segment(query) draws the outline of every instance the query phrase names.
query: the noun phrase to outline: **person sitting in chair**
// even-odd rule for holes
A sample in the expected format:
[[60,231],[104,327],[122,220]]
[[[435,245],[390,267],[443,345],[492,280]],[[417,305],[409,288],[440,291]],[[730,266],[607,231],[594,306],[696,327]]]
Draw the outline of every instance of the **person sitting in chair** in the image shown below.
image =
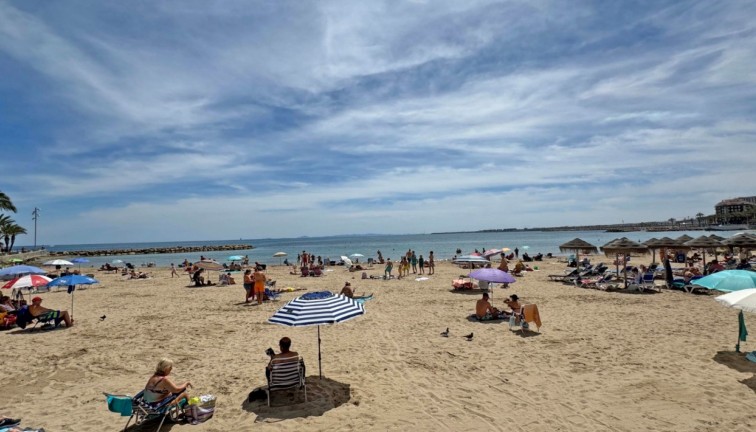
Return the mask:
[[144,401],[148,403],[155,404],[164,400],[173,395],[177,397],[170,404],[175,405],[184,400],[188,401],[187,390],[192,384],[188,381],[180,385],[175,384],[169,376],[173,367],[173,362],[169,359],[165,358],[160,360],[153,375],[149,379],[144,390]]
[[509,298],[504,300],[505,304],[514,312],[512,313],[519,313],[521,309],[521,305],[519,301],[519,297],[515,294],[512,294]]
[[[290,350],[291,344],[291,339],[287,337],[282,337],[279,342],[279,347],[282,352],[275,354],[271,347],[266,351],[270,357],[270,360],[266,368],[265,372],[268,383],[270,380],[270,376],[271,372],[272,364],[274,360],[291,358],[296,358],[299,356],[298,353]],[[305,373],[305,367],[304,360],[300,358],[301,373],[304,377]]]
[[500,317],[503,313],[497,309],[493,307],[489,301],[489,297],[488,293],[483,293],[482,298],[477,301],[476,306],[476,317],[480,320],[492,319]]
[[28,309],[31,316],[38,319],[45,320],[55,320],[55,327],[59,326],[61,321],[65,322],[67,328],[73,326],[73,320],[67,311],[53,310],[45,308],[41,306],[42,298],[38,297],[34,297],[32,300],[32,305]]

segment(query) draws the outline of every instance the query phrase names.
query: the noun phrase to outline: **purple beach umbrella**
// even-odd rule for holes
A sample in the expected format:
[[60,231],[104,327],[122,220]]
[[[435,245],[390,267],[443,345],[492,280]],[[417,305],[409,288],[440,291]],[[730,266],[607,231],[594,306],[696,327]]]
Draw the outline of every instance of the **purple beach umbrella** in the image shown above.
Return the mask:
[[481,268],[473,271],[469,273],[469,277],[479,280],[484,281],[495,283],[514,283],[516,280],[511,274],[498,269],[490,268]]

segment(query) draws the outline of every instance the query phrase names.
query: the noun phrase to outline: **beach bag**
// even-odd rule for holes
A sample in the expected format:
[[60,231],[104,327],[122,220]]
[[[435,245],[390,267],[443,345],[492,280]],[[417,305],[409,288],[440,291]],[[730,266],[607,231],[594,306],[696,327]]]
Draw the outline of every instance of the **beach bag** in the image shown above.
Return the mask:
[[194,425],[204,422],[210,419],[214,414],[215,407],[209,408],[203,408],[198,405],[188,405],[184,410],[184,416],[186,421]]
[[216,400],[216,396],[210,394],[190,398],[189,403],[184,410],[184,416],[187,422],[194,424],[198,424],[209,420],[214,414]]

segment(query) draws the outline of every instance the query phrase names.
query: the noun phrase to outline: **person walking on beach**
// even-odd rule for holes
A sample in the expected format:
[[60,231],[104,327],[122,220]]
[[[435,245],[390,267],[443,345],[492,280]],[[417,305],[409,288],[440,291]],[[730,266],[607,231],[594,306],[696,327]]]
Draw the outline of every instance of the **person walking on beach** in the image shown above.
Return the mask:
[[517,247],[514,249],[515,257],[518,258],[519,258],[519,249]]
[[380,250],[378,250],[377,253],[378,258],[378,262],[379,264],[383,264],[384,263],[384,259],[382,255]]
[[420,274],[425,274],[424,270],[424,266],[425,262],[423,257],[424,256],[420,255],[418,261],[419,266],[419,270]]
[[266,277],[264,273],[257,267],[253,275],[254,285],[254,293],[257,298],[258,305],[262,305],[265,288]]
[[430,275],[434,274],[435,268],[434,255],[433,251],[430,251],[428,259],[428,264],[429,270],[428,274]]
[[176,268],[174,264],[175,263],[171,263],[171,278],[175,277],[173,276],[179,277],[178,272],[177,274]]
[[411,265],[413,274],[416,274],[417,272],[417,261],[418,263],[417,257],[414,250],[413,252],[412,250],[411,257]]
[[386,264],[384,272],[384,278],[386,279],[390,279],[393,266],[393,264],[390,258],[388,258],[386,262]]
[[243,286],[246,292],[245,303],[249,303],[249,299],[253,296],[253,281],[251,273],[252,273],[250,269],[246,269],[243,278]]

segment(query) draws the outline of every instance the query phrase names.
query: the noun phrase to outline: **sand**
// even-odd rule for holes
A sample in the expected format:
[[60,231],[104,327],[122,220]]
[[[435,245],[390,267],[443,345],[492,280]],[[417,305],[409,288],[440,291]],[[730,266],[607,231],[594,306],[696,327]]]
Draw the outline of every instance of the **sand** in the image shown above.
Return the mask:
[[[265,323],[276,310],[299,293],[284,293],[280,301],[251,306],[243,304],[242,286],[189,288],[189,277],[171,278],[169,269],[150,269],[152,280],[122,280],[120,276],[93,271],[103,283],[75,293],[74,328],[45,331],[5,331],[0,334],[3,349],[0,414],[24,418],[23,426],[45,427],[49,431],[105,431],[121,429],[127,420],[107,410],[102,392],[133,394],[141,390],[161,356],[175,360],[174,379],[193,381],[193,394],[211,393],[218,397],[216,416],[202,425],[171,425],[163,430],[186,431],[424,430],[621,431],[755,431],[756,366],[734,352],[738,312],[718,305],[711,296],[669,292],[646,294],[587,290],[548,281],[547,274],[561,273],[564,265],[553,260],[538,264],[542,270],[526,274],[507,290],[496,288],[493,301],[500,307],[505,296],[516,292],[524,302],[537,303],[544,323],[539,333],[511,332],[507,323],[479,323],[467,321],[479,296],[450,292],[450,281],[466,271],[442,262],[429,280],[364,280],[340,267],[320,278],[291,277],[284,267],[269,267],[268,274],[279,286],[338,291],[348,279],[360,294],[373,293],[366,315],[346,323],[321,328],[323,380],[318,378],[316,327],[290,328]],[[301,394],[284,392],[274,396],[272,409],[263,402],[246,403],[248,392],[264,383],[265,350],[284,336],[293,338],[293,348],[306,358],[309,402],[304,403]],[[71,297],[65,291],[42,294],[45,306],[70,309]],[[745,350],[756,350],[756,342],[745,342]],[[472,332],[476,335],[470,343],[461,336]],[[449,326],[450,338],[438,335]],[[750,314],[746,322],[756,325],[756,317]],[[378,266],[367,274],[381,274]]]

